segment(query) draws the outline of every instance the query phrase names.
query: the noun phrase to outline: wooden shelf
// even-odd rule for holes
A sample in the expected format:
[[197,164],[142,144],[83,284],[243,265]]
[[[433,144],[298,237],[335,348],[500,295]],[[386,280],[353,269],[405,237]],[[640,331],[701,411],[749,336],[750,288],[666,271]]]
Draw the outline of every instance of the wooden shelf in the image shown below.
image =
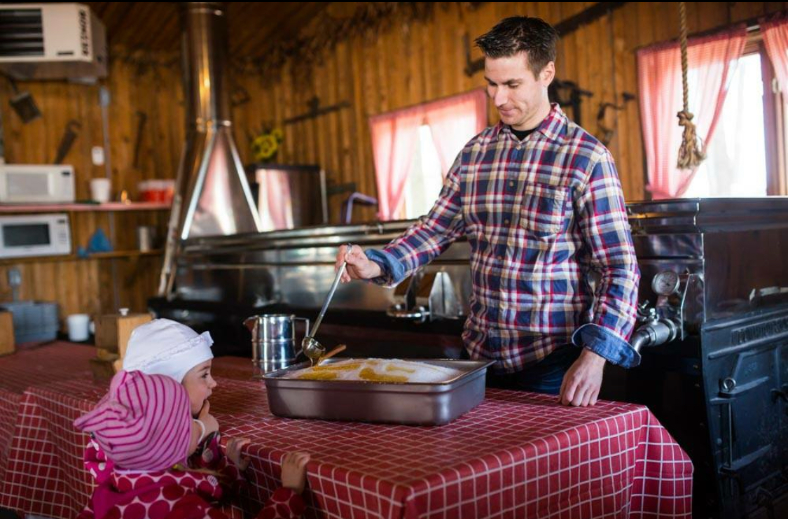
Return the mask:
[[163,210],[169,210],[171,205],[167,203],[155,202],[137,202],[125,204],[118,202],[112,202],[101,204],[82,203],[62,204],[31,204],[27,205],[17,204],[0,204],[0,213],[33,213],[56,212],[111,212],[134,211]]
[[164,251],[159,249],[145,252],[135,250],[133,251],[117,251],[91,254],[86,258],[79,257],[75,254],[52,256],[29,257],[0,259],[0,266],[6,266],[15,264],[65,262],[116,259],[122,259],[140,257],[146,257],[159,256],[163,255]]
[[96,253],[92,254],[87,258],[79,258],[75,256],[77,260],[106,259],[129,258],[135,257],[158,256],[164,254],[163,250],[159,249],[144,252],[140,251],[117,251],[102,253]]

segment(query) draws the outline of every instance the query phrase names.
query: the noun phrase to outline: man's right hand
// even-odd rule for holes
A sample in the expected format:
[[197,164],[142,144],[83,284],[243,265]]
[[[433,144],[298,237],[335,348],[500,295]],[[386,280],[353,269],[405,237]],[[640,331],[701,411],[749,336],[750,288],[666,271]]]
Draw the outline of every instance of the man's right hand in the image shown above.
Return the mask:
[[379,277],[382,273],[379,265],[368,258],[360,246],[356,245],[349,246],[344,245],[340,247],[336,260],[335,271],[338,271],[344,261],[347,261],[347,266],[345,271],[342,276],[341,280],[344,284],[354,279],[370,279]]

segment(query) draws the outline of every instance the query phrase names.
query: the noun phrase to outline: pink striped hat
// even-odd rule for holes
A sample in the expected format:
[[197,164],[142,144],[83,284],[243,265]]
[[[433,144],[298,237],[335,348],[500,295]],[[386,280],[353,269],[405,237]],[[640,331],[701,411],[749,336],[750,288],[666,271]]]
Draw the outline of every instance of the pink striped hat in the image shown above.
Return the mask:
[[92,433],[94,439],[118,468],[139,471],[153,471],[162,470],[185,461],[188,456],[192,424],[188,395],[184,387],[173,379],[162,375],[147,375],[138,371],[121,371],[112,378],[109,391],[92,411],[75,420],[74,425],[79,430]]

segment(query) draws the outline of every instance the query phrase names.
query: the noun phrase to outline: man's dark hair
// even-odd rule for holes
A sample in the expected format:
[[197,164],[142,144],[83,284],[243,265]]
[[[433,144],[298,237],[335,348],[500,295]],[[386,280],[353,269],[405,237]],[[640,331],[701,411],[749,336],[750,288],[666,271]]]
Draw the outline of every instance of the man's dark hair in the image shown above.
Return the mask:
[[550,61],[555,61],[558,35],[553,27],[540,18],[518,16],[507,18],[498,23],[488,32],[474,41],[486,57],[493,58],[510,57],[522,52],[526,52],[530,69],[536,77]]

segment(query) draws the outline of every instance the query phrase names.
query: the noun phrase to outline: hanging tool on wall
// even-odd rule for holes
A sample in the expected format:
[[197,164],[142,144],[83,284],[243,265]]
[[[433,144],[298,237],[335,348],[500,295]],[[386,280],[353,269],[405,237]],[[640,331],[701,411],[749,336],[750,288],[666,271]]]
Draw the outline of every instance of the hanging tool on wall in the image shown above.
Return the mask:
[[474,61],[471,56],[472,52],[471,47],[470,37],[468,33],[463,36],[463,40],[466,57],[466,65],[464,70],[465,74],[469,77],[473,76],[475,73],[484,69],[484,58],[480,58]]
[[78,135],[78,132],[81,128],[81,123],[72,119],[67,124],[59,145],[56,154],[53,164],[61,164],[73,145]]
[[605,124],[605,119],[608,108],[617,111],[625,110],[627,103],[636,99],[636,95],[625,92],[622,95],[623,102],[619,105],[614,103],[606,102],[601,103],[597,116],[597,136],[602,143],[606,146],[610,143],[615,134],[615,130]]
[[232,89],[230,102],[233,108],[243,105],[251,101],[251,97],[247,90],[240,86],[237,85]]
[[139,165],[139,155],[141,146],[141,142],[144,134],[144,130],[147,120],[147,114],[144,112],[138,110],[136,113],[138,119],[137,124],[137,128],[134,145],[133,160],[133,167],[136,169]]
[[560,107],[571,106],[571,112],[570,119],[580,126],[582,126],[581,119],[581,108],[583,97],[593,97],[593,93],[589,91],[581,89],[577,84],[571,81],[563,81],[555,78],[548,88],[548,96],[551,101],[558,103]]
[[282,122],[286,125],[292,124],[306,120],[312,119],[322,115],[340,110],[351,106],[350,102],[346,101],[343,101],[334,105],[324,107],[320,107],[320,99],[316,96],[306,102],[309,109],[307,113],[291,118],[285,120]]
[[34,99],[31,94],[27,91],[20,92],[14,79],[10,76],[4,75],[11,87],[14,94],[9,103],[14,110],[24,123],[28,123],[40,117],[41,113],[36,104]]

